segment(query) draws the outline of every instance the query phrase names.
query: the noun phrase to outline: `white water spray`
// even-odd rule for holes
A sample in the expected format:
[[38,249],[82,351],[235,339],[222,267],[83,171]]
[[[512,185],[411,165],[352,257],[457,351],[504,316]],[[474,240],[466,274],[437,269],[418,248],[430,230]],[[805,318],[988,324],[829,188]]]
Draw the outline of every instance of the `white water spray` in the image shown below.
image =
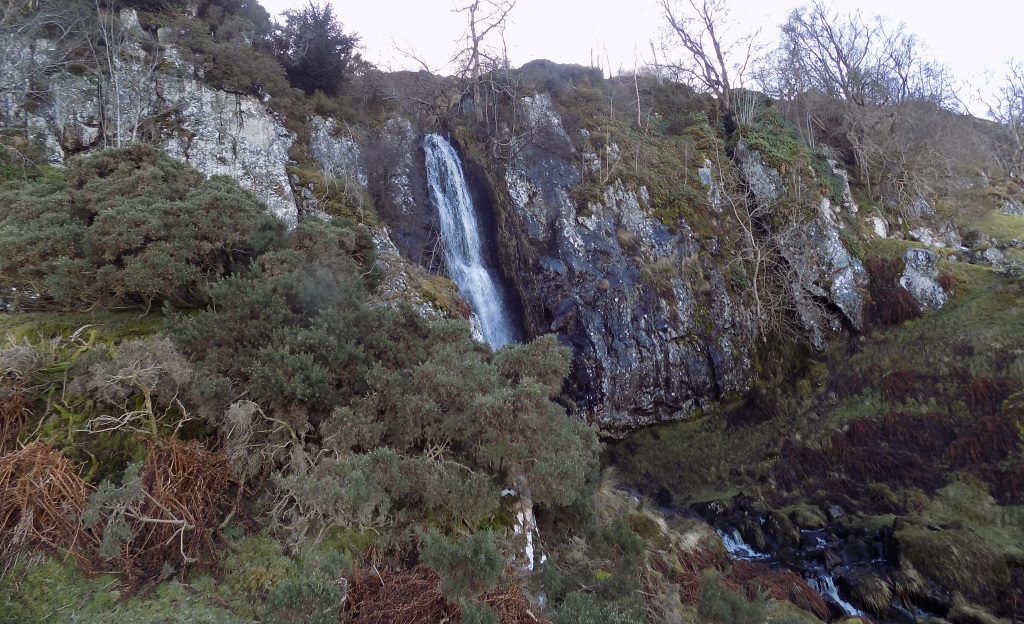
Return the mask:
[[485,341],[495,350],[515,340],[514,333],[509,323],[507,311],[493,276],[483,262],[481,238],[475,212],[457,153],[447,140],[436,134],[426,136],[424,143],[429,195],[438,210],[444,256],[452,279],[459,287],[460,295],[468,301],[480,320]]

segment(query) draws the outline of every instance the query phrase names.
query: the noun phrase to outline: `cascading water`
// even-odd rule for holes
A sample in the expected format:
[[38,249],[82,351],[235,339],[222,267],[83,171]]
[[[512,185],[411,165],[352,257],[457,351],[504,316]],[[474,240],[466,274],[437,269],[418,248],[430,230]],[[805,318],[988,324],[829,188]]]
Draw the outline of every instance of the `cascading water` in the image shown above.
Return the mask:
[[493,276],[484,264],[479,226],[458,155],[448,141],[439,135],[431,134],[426,137],[424,143],[429,195],[438,210],[443,252],[452,280],[458,285],[461,295],[468,301],[480,320],[484,338],[493,350],[516,340],[505,305]]

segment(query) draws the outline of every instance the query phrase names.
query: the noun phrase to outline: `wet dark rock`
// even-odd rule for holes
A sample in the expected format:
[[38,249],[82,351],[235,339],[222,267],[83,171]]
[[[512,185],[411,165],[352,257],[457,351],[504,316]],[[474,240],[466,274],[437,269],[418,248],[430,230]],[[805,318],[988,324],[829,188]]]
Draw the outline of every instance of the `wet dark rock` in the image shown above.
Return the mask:
[[568,192],[580,180],[572,145],[547,94],[523,99],[533,138],[504,169],[508,204],[499,223],[507,270],[522,298],[528,334],[555,332],[573,352],[573,367],[567,387],[582,418],[598,424],[606,434],[616,435],[645,424],[686,418],[712,409],[724,394],[746,392],[751,376],[752,328],[748,313],[734,301],[727,289],[722,269],[684,223],[671,231],[647,215],[650,200],[644,188],[627,188],[619,181],[604,188],[600,196],[583,205]]
[[777,511],[770,511],[765,517],[764,530],[773,540],[777,544],[782,547],[789,548],[799,548],[801,541],[801,537],[800,532],[787,516]]
[[738,531],[745,542],[757,550],[762,552],[767,550],[767,541],[763,530],[757,521],[747,518],[739,522]]

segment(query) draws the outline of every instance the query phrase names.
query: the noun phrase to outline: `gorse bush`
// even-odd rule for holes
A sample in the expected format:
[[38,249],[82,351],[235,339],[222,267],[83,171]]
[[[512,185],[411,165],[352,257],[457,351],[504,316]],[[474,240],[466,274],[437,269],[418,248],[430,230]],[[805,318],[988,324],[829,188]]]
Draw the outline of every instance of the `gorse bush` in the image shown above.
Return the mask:
[[11,185],[0,193],[0,203],[8,208],[0,220],[0,285],[33,291],[58,307],[105,303],[149,306],[161,300],[189,306],[205,301],[205,290],[211,282],[249,263],[256,254],[278,245],[285,227],[252,195],[224,176],[209,178],[149,147],[138,145],[71,161],[63,180]]

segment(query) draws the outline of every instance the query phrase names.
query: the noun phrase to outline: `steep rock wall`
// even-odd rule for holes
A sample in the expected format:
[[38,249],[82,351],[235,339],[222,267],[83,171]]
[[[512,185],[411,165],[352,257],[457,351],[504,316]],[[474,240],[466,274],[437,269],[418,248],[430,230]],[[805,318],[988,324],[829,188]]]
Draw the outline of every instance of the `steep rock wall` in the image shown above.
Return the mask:
[[674,233],[647,215],[649,200],[645,189],[628,189],[618,182],[604,189],[602,198],[580,211],[568,192],[579,181],[572,145],[547,95],[541,94],[525,100],[533,137],[503,169],[507,207],[501,219],[506,243],[515,245],[516,268],[510,271],[524,302],[526,320],[530,334],[556,333],[574,352],[569,387],[582,416],[613,434],[655,422],[685,418],[713,406],[716,400],[731,392],[745,392],[750,380],[753,337],[748,313],[729,295],[722,272],[714,258],[716,248],[702,245],[686,227]]

